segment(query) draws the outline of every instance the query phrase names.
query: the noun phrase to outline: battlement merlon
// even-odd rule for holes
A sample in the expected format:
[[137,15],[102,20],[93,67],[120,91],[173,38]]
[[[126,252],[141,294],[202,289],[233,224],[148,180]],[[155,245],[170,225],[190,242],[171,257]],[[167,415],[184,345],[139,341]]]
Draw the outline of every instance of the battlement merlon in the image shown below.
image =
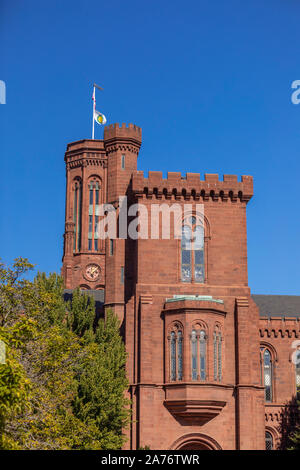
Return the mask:
[[218,174],[204,174],[204,180],[200,179],[200,173],[187,173],[184,178],[180,172],[168,172],[166,180],[162,178],[162,172],[156,171],[149,171],[147,179],[144,175],[143,171],[135,171],[132,177],[132,191],[139,197],[146,193],[148,197],[154,194],[159,196],[164,195],[168,197],[173,196],[188,198],[192,197],[198,200],[201,196],[205,201],[211,198],[216,201],[219,197],[223,200],[231,199],[233,201],[238,199],[247,203],[253,195],[253,176],[243,175],[239,182],[237,175],[224,175],[221,182]]
[[116,143],[121,144],[130,144],[135,145],[139,149],[141,145],[142,141],[142,129],[134,124],[129,123],[127,127],[126,123],[118,124],[120,123],[116,123],[105,126],[104,131],[104,144],[106,149],[110,147],[115,145]]

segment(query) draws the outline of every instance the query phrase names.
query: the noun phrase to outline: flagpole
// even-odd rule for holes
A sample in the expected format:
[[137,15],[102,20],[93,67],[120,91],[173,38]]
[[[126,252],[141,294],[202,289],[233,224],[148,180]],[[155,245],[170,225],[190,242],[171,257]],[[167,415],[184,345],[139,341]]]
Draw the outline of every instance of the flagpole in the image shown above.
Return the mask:
[[94,128],[95,118],[94,120],[95,112],[96,105],[95,98],[95,84],[93,87],[93,105],[92,122],[92,138],[94,141]]
[[[93,98],[92,96],[93,104],[93,114],[92,133],[92,138],[94,141],[94,130],[95,118],[96,106],[95,89],[97,88],[101,91],[103,91],[103,88],[99,86],[95,83],[93,85]],[[106,123],[106,120],[105,121]]]

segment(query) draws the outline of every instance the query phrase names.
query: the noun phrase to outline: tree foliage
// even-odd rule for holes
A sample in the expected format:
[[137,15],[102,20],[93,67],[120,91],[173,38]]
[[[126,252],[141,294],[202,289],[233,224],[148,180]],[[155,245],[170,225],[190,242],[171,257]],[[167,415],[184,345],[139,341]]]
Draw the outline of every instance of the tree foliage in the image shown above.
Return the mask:
[[23,275],[34,267],[25,259],[18,258],[10,269],[0,263],[0,338],[6,345],[6,362],[0,365],[0,449],[119,449],[125,441],[123,431],[127,424],[129,416],[128,403],[124,395],[128,385],[125,372],[126,355],[124,345],[120,336],[118,320],[112,312],[108,312],[105,321],[101,319],[97,325],[95,318],[95,306],[93,300],[76,289],[73,293],[72,299],[67,305],[63,299],[63,279],[55,274],[46,275],[40,272],[32,282],[23,279]]

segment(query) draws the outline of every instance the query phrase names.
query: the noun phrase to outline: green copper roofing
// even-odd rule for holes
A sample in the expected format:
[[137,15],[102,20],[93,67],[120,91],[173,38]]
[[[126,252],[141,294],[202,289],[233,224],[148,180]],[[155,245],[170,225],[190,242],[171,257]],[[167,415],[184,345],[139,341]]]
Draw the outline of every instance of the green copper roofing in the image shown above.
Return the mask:
[[168,298],[166,299],[166,303],[180,301],[188,300],[197,301],[201,300],[202,301],[208,301],[217,303],[222,304],[224,303],[223,300],[219,299],[215,299],[211,296],[203,295],[173,295],[173,298]]

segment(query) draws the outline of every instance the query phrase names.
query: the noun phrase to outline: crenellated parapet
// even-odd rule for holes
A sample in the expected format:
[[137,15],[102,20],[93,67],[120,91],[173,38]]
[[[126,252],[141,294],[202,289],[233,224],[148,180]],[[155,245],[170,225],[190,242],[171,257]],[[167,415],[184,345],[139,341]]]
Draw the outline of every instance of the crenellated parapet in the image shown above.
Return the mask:
[[176,200],[181,198],[199,200],[201,197],[204,201],[211,199],[215,201],[219,199],[226,201],[229,199],[234,202],[240,200],[247,203],[251,198],[253,194],[253,180],[252,176],[243,175],[240,182],[237,175],[224,175],[221,182],[218,174],[204,174],[204,180],[200,180],[200,173],[186,173],[185,177],[179,172],[168,172],[166,179],[163,179],[162,172],[156,171],[150,171],[147,178],[142,171],[137,171],[133,174],[132,181],[132,191],[139,197],[143,196],[161,198],[161,197],[170,198],[174,196]]
[[128,124],[128,126],[124,123],[121,125],[118,123],[108,125],[104,129],[104,143],[107,154],[118,150],[125,151],[129,151],[138,154],[141,145],[142,139],[142,129],[139,127],[131,123]]
[[287,317],[283,316],[281,317],[260,317],[260,324],[259,333],[261,338],[267,337],[268,338],[300,338],[300,319],[296,317]]

